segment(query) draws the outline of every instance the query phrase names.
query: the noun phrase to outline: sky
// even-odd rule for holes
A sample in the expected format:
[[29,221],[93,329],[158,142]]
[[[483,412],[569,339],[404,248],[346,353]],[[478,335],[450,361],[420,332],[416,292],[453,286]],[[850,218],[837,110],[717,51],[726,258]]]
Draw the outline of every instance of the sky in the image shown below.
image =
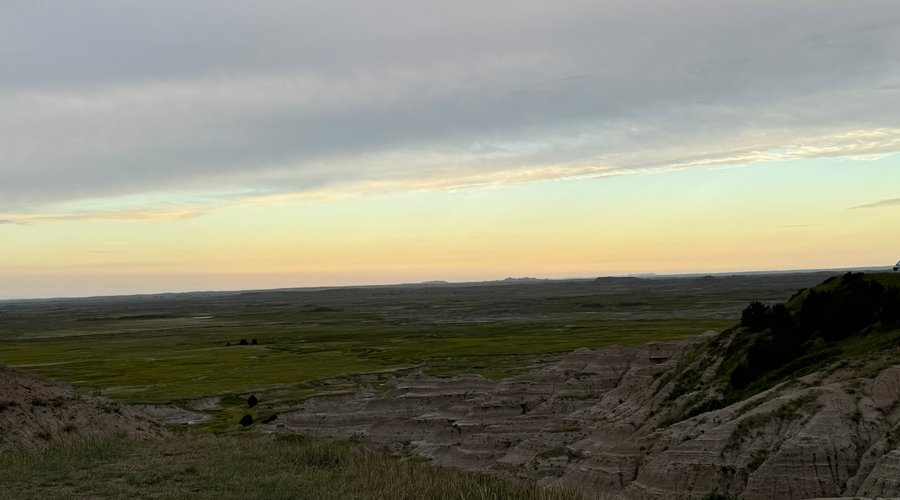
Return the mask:
[[8,0],[0,9],[0,299],[227,289],[501,279],[508,276],[556,277],[888,266],[900,258],[900,4],[894,0],[735,1],[731,0],[378,1]]

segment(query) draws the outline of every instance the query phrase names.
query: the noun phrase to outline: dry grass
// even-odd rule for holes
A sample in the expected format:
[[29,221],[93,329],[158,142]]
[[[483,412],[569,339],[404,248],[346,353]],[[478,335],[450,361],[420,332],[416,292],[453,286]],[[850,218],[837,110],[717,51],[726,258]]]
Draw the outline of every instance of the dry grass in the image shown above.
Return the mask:
[[266,436],[229,437],[185,435],[149,441],[136,441],[118,437],[84,440],[66,445],[55,445],[41,452],[16,452],[0,457],[0,496],[19,499],[74,498],[114,498],[219,499],[223,498],[298,499],[505,499],[564,500],[581,498],[573,494],[546,490],[534,484],[438,468],[424,463],[400,462],[346,443],[291,436],[282,438]]

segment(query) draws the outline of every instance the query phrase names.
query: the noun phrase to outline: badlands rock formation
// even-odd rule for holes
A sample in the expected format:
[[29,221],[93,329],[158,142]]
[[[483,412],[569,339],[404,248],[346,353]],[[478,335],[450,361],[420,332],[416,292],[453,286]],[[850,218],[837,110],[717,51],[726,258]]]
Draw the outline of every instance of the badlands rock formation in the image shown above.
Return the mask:
[[[437,379],[418,372],[391,381],[391,390],[378,394],[363,387],[354,394],[315,397],[282,414],[269,429],[356,440],[381,446],[400,454],[425,457],[436,464],[493,473],[535,477],[547,484],[573,488],[592,496],[651,499],[698,498],[715,491],[751,499],[863,496],[870,497],[900,496],[900,365],[881,366],[862,375],[863,367],[839,362],[826,369],[779,385],[737,403],[687,417],[682,413],[694,402],[716,396],[710,380],[717,366],[697,356],[713,333],[682,343],[653,343],[639,346],[575,351],[556,363],[507,380],[491,381],[476,375]],[[678,389],[678,373],[695,372],[696,391]]]
[[97,436],[113,434],[123,434],[137,438],[145,438],[162,434],[166,432],[160,424],[138,410],[106,399],[89,396],[70,387],[43,380],[12,370],[0,367],[0,452],[13,448],[27,448],[40,447],[52,442],[75,436]]

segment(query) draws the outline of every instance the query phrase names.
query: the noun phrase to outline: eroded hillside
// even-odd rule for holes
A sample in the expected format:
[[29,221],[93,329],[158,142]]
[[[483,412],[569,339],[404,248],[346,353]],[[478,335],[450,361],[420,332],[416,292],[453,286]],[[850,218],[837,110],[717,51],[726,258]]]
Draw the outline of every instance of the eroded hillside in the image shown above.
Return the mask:
[[317,397],[283,408],[276,421],[257,429],[345,437],[390,448],[397,453],[425,457],[440,465],[539,478],[544,483],[575,487],[588,496],[613,493],[629,498],[698,498],[715,491],[749,499],[900,495],[900,339],[897,276],[848,274],[799,293],[784,305],[751,304],[743,315],[741,324],[720,334],[711,333],[682,343],[654,343],[637,346],[575,351],[561,361],[509,379],[494,382],[474,375],[440,379],[417,372],[391,381],[389,391],[378,393],[362,387],[354,394]]
[[92,436],[96,437],[121,434],[134,438],[143,438],[162,435],[166,432],[163,426],[143,413],[131,407],[103,398],[94,397],[65,385],[53,383],[16,371],[0,367],[0,452],[15,448],[40,448],[54,442],[70,440],[76,437]]

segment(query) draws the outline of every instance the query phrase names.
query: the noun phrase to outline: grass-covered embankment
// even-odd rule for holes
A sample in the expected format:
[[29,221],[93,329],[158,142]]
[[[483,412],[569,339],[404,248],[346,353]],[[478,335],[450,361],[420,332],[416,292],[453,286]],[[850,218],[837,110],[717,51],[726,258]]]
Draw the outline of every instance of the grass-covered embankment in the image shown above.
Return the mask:
[[[829,278],[817,286],[800,290],[787,302],[772,304],[755,301],[744,309],[740,323],[701,345],[681,363],[674,373],[674,385],[668,400],[674,401],[686,394],[694,394],[682,407],[682,412],[664,422],[668,424],[741,401],[780,384],[797,380],[805,375],[847,367],[864,377],[873,377],[885,368],[900,362],[900,276],[895,273],[847,273]],[[704,375],[711,368],[715,369],[712,377],[704,380]]]
[[276,438],[269,436],[222,436],[190,434],[147,441],[136,441],[118,437],[82,440],[74,443],[58,444],[38,452],[13,452],[0,456],[0,496],[19,500],[57,498],[127,498],[206,499],[237,498],[282,499],[494,499],[574,500],[580,496],[548,490],[529,482],[512,481],[490,476],[434,467],[427,463],[398,461],[348,443],[291,436]]

